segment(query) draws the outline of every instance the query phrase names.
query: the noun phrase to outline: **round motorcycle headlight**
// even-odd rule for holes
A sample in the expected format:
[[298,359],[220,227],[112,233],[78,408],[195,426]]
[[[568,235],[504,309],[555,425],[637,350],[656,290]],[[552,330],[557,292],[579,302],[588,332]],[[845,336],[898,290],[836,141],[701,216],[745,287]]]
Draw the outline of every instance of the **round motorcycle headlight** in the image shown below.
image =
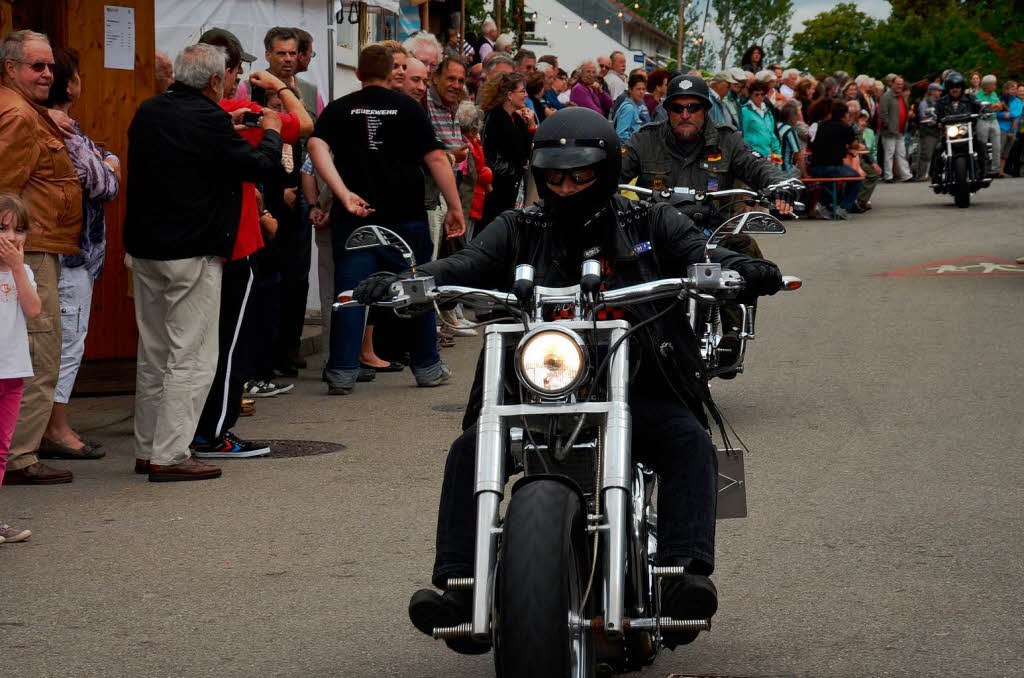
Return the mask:
[[587,355],[581,338],[569,330],[542,327],[530,332],[521,341],[516,353],[516,366],[518,375],[525,386],[541,396],[559,396],[569,393],[577,387],[585,375]]
[[960,128],[955,125],[947,127],[946,133],[948,137],[952,139],[957,137],[960,133]]

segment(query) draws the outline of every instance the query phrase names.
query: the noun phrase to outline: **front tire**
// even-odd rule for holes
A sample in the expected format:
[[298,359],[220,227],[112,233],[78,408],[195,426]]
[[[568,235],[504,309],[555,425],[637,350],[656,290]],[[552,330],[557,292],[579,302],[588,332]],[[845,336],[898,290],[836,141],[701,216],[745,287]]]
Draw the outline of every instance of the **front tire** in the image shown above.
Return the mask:
[[956,206],[960,208],[968,208],[970,205],[970,187],[967,168],[967,157],[961,155],[953,158],[953,174],[954,186],[953,193]]
[[[522,487],[513,495],[506,515],[496,594],[497,598],[495,645],[496,672],[503,678],[574,678],[594,675],[595,663],[593,640],[589,631],[572,632],[569,623],[570,613],[585,618],[590,616],[581,603],[589,575],[590,558],[586,537],[586,510],[578,493],[567,485],[553,480],[536,480]],[[596,597],[592,586],[590,602]]]

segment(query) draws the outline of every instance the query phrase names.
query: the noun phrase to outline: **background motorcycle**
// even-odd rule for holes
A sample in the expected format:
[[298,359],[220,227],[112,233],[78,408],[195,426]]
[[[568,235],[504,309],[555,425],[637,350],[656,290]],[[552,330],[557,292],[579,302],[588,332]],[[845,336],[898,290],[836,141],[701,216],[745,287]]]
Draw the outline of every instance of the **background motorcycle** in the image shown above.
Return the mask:
[[[468,638],[493,648],[496,674],[505,678],[580,678],[638,669],[655,661],[663,631],[709,630],[709,620],[665,618],[660,612],[660,579],[685,575],[684,568],[656,566],[656,475],[632,461],[629,405],[629,337],[694,295],[705,305],[736,297],[745,288],[741,276],[714,263],[689,266],[686,278],[672,278],[601,292],[601,266],[595,259],[583,263],[580,284],[563,288],[534,286],[532,266],[518,265],[513,294],[459,286],[437,287],[431,277],[418,275],[411,249],[392,231],[371,225],[353,231],[345,247],[352,250],[384,246],[397,248],[410,265],[411,275],[393,284],[391,300],[380,304],[402,314],[433,310],[457,303],[480,311],[506,310],[513,318],[486,322],[482,406],[477,427],[475,557],[472,577],[448,580],[448,590],[473,590],[472,621],[454,627],[433,629],[434,638]],[[634,325],[625,320],[597,320],[600,310],[655,303],[663,307],[657,314]],[[574,319],[546,321],[543,309],[553,306],[574,308]],[[508,471],[524,474],[514,485],[505,513],[500,513]],[[349,291],[341,293],[334,308],[356,306]],[[798,288],[799,279],[785,278],[786,289]]]

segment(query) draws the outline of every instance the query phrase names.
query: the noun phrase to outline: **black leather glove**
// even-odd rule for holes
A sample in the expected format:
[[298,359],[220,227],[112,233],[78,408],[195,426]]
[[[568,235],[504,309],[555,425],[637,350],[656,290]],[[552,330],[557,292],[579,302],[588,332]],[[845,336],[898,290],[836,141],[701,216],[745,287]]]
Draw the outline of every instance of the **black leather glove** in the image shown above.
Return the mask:
[[749,259],[736,264],[732,268],[744,278],[746,285],[740,300],[753,299],[758,296],[773,295],[782,289],[783,284],[781,272],[775,264],[769,261],[760,259]]
[[764,197],[772,202],[780,200],[791,205],[796,202],[798,195],[798,191],[790,186],[780,186],[764,192]]
[[353,297],[363,305],[368,305],[385,300],[389,299],[391,295],[390,289],[392,284],[401,278],[398,274],[386,272],[378,272],[372,274],[359,283],[353,291]]

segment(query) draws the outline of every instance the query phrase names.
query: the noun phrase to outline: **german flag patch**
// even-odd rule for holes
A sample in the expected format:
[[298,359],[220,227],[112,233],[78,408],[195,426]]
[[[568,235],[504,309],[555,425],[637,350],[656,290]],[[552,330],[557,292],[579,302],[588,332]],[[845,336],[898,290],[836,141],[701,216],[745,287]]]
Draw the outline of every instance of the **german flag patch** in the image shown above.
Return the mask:
[[721,161],[722,157],[721,153],[710,153],[707,157],[707,162],[716,162]]

